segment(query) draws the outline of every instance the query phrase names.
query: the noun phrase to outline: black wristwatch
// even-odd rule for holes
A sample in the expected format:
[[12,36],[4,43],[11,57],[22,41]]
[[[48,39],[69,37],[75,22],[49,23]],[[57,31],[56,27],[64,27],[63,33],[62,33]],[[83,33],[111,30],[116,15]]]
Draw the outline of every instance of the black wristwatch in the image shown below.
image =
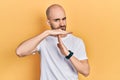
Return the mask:
[[72,57],[73,53],[72,51],[68,50],[69,51],[69,55],[64,58],[69,59]]

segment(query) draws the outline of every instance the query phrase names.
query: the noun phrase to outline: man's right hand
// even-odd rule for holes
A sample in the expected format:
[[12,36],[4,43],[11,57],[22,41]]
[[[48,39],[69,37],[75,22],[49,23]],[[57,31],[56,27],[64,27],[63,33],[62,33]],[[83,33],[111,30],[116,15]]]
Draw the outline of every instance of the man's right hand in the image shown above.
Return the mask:
[[53,30],[47,30],[48,34],[48,35],[53,36],[64,35],[71,34],[73,32],[68,32],[60,29],[57,29]]
[[38,51],[37,50],[36,48],[39,43],[45,38],[46,38],[46,37],[51,35],[52,36],[65,35],[72,33],[70,32],[64,31],[60,29],[55,29],[57,30],[47,30],[40,34],[34,37],[23,42],[18,46],[16,50],[16,54],[21,57],[24,56],[29,55]]

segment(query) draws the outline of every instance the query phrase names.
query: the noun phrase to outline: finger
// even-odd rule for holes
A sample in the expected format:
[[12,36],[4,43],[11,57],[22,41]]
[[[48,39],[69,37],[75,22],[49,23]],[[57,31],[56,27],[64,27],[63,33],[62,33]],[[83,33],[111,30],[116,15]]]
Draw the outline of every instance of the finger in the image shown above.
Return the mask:
[[57,45],[59,49],[60,47],[59,42]]
[[69,32],[61,30],[62,32],[62,34],[72,34],[74,32]]
[[58,42],[60,42],[60,35],[57,35],[58,39]]
[[72,34],[74,32],[67,32],[67,34]]
[[58,41],[61,45],[62,41],[60,35],[58,35]]
[[59,49],[62,49],[62,46],[58,43],[57,45]]

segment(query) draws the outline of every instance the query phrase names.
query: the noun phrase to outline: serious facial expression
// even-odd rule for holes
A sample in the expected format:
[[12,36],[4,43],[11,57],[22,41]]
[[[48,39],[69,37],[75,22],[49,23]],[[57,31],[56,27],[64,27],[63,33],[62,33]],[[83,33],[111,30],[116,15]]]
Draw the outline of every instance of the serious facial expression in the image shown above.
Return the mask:
[[66,16],[64,10],[60,8],[54,8],[52,9],[51,10],[49,16],[48,22],[50,25],[52,29],[57,29],[66,30]]

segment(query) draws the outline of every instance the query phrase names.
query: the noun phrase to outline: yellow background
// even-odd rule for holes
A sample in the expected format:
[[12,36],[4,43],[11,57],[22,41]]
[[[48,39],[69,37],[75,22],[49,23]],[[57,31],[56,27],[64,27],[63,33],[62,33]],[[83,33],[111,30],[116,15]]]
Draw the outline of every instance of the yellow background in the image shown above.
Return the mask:
[[39,80],[39,76],[40,72],[39,65],[40,63],[39,54],[27,56],[27,57],[20,58],[16,56],[15,51],[16,47],[23,41],[36,35],[47,29],[49,29],[45,21],[46,21],[45,12],[46,9],[50,4],[57,3],[61,5],[65,8],[67,16],[67,30],[73,32],[73,34],[83,39],[86,45],[87,54],[89,58],[89,62],[91,67],[91,71],[89,76],[86,78],[81,75],[78,76],[83,80],[120,80],[120,27],[120,0],[67,0],[1,0],[0,3],[0,80]]

